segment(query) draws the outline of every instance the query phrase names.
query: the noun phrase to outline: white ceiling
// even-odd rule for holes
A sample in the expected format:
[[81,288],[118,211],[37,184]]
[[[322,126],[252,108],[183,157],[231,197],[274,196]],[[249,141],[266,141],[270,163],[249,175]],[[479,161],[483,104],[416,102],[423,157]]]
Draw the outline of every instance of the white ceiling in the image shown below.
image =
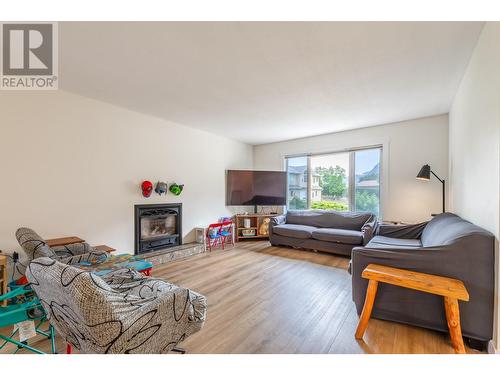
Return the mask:
[[474,22],[267,22],[233,22],[89,23],[59,23],[60,88],[185,125],[222,135],[250,144],[260,144],[447,113],[483,24]]

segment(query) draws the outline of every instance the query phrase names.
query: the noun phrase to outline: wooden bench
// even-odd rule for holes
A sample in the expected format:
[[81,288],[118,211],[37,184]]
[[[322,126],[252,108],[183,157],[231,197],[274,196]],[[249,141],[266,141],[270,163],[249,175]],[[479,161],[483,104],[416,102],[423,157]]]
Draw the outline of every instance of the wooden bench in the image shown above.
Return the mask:
[[456,353],[465,354],[465,349],[462,337],[460,321],[458,300],[469,301],[469,295],[462,281],[455,279],[416,272],[395,268],[373,264],[369,264],[362,273],[362,277],[369,280],[364,306],[362,312],[355,335],[355,339],[362,339],[370,318],[376,295],[379,282],[385,283],[411,289],[442,296],[444,297],[444,305],[447,322],[453,347]]

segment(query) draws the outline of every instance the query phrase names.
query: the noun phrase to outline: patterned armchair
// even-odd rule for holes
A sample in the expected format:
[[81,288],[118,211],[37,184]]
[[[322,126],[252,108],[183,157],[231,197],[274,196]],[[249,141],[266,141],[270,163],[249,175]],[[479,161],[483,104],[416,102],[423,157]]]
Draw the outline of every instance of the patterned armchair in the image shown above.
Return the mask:
[[176,345],[190,335],[200,330],[204,324],[206,311],[206,300],[204,296],[158,279],[147,277],[135,271],[127,269],[121,269],[108,274],[103,278],[82,270],[46,257],[34,259],[29,265],[26,274],[43,306],[51,323],[59,334],[71,345],[82,353],[144,353],[163,353],[174,349]]
[[49,247],[47,244],[36,232],[29,228],[21,227],[16,232],[16,238],[27,256],[29,261],[41,257],[48,257],[66,264],[73,264],[85,261],[102,261],[106,260],[109,254],[103,251],[96,250],[87,243],[86,242],[54,247]]

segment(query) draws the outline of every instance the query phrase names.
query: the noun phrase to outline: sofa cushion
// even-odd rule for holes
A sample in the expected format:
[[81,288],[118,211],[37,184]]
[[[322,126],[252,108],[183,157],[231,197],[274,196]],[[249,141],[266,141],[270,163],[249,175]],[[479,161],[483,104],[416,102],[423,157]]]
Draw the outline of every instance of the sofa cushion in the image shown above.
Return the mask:
[[286,223],[288,224],[284,224],[278,225],[273,227],[273,233],[280,235],[294,238],[305,239],[311,238],[312,232],[318,228],[310,226],[304,225],[290,224]]
[[404,239],[396,238],[381,236],[374,236],[366,246],[368,248],[407,248],[409,249],[414,248],[418,248],[422,247],[421,241],[417,239]]
[[350,230],[329,228],[321,228],[313,231],[312,238],[322,241],[350,244],[358,245],[362,244],[363,240],[363,236],[362,232]]
[[443,213],[436,216],[428,222],[422,233],[421,239],[424,247],[441,246],[449,245],[462,238],[470,236],[475,234],[488,236],[490,234],[486,230],[471,223],[452,213]]
[[374,216],[370,213],[362,212],[343,212],[328,210],[292,210],[287,212],[286,217],[286,222],[290,224],[306,225],[321,228],[333,228],[360,231],[364,224]]

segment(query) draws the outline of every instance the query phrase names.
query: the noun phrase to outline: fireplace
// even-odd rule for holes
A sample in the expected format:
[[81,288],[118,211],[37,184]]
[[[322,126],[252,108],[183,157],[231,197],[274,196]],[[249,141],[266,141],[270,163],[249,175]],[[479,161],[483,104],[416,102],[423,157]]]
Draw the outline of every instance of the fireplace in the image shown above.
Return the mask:
[[163,204],[135,205],[135,254],[141,254],[152,251],[164,249],[182,244],[182,203],[176,203],[174,204]]

